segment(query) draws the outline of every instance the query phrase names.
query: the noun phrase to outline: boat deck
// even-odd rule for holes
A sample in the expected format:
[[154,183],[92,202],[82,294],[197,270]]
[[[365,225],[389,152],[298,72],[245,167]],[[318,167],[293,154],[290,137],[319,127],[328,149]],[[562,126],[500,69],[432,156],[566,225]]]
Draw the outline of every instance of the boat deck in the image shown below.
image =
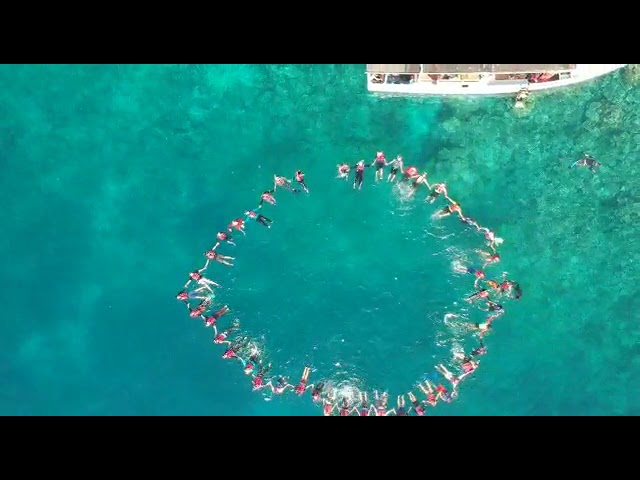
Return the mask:
[[[532,91],[543,90],[580,83],[608,73],[625,66],[627,64],[367,64],[367,81],[369,92],[429,95],[490,95],[513,94],[524,88]],[[544,73],[543,78],[538,77]]]

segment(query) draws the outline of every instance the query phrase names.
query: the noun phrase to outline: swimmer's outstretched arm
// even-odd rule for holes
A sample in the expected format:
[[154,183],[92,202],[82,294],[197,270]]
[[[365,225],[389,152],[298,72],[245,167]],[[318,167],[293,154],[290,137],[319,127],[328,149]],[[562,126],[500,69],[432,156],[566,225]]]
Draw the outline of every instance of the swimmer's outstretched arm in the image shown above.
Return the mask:
[[351,410],[349,410],[348,414],[351,415],[354,413],[358,416],[360,416],[360,413],[357,407],[358,406],[354,406]]
[[393,407],[392,409],[388,410],[385,414],[384,416],[396,415],[396,411]]

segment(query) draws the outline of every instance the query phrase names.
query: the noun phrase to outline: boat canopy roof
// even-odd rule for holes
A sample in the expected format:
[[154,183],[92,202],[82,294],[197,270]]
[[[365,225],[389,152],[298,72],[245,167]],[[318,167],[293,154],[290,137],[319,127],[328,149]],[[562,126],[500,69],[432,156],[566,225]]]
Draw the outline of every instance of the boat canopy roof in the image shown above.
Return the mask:
[[441,74],[459,74],[482,73],[525,73],[569,71],[576,68],[576,64],[367,64],[367,73],[393,73],[397,74],[414,73]]
[[367,64],[367,73],[377,73],[402,74],[421,73],[421,64]]

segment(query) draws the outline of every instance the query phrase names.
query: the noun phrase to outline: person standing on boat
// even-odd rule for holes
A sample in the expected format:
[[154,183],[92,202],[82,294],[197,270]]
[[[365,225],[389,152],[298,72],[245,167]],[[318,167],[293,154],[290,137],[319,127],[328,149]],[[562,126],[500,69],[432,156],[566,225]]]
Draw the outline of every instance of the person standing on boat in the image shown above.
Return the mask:
[[355,189],[357,185],[358,189],[362,189],[362,185],[364,177],[364,171],[366,167],[369,167],[369,165],[366,165],[364,160],[360,160],[355,166],[351,167],[356,169],[356,173],[353,185],[354,190]]
[[295,178],[296,180],[306,193],[309,193],[308,187],[306,185],[304,181],[304,174],[301,170],[297,170],[295,174]]
[[380,151],[376,153],[376,157],[370,166],[374,166],[374,164],[376,168],[375,177],[376,182],[382,180],[384,175],[384,167],[388,165],[388,164],[384,155],[384,152]]

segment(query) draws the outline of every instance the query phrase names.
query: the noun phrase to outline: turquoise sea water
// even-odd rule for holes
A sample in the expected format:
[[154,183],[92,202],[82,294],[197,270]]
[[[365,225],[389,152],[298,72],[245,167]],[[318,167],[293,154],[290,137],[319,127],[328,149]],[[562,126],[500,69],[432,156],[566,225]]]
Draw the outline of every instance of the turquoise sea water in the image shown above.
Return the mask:
[[[321,413],[309,401],[286,395],[269,402],[253,392],[237,364],[219,359],[223,349],[211,344],[210,334],[174,299],[188,272],[199,266],[218,229],[253,206],[276,172],[290,176],[297,167],[306,171],[310,196],[278,195],[277,207],[265,206],[262,213],[275,220],[271,231],[249,223],[247,238],[221,252],[238,257],[234,269],[213,265],[211,277],[224,285],[218,297],[230,305],[246,330],[263,342],[276,370],[296,381],[305,362],[317,368],[311,379],[327,376],[362,387],[388,389],[393,396],[404,391],[449,354],[441,318],[472,287],[451,273],[451,261],[482,242],[452,218],[433,223],[422,194],[407,203],[387,184],[375,186],[369,170],[361,193],[334,178],[336,163],[372,157],[378,148],[427,170],[432,180],[444,180],[466,213],[505,239],[500,267],[523,285],[524,298],[510,304],[486,342],[489,349],[478,372],[462,385],[459,400],[429,412],[436,415],[640,414],[640,341],[638,292],[640,188],[640,78],[634,67],[574,88],[538,95],[528,113],[514,112],[511,98],[448,99],[380,98],[366,93],[363,65],[277,66],[0,66],[0,174],[3,332],[0,338],[0,414],[185,414],[300,415]],[[586,150],[603,163],[599,175],[566,167]]]

